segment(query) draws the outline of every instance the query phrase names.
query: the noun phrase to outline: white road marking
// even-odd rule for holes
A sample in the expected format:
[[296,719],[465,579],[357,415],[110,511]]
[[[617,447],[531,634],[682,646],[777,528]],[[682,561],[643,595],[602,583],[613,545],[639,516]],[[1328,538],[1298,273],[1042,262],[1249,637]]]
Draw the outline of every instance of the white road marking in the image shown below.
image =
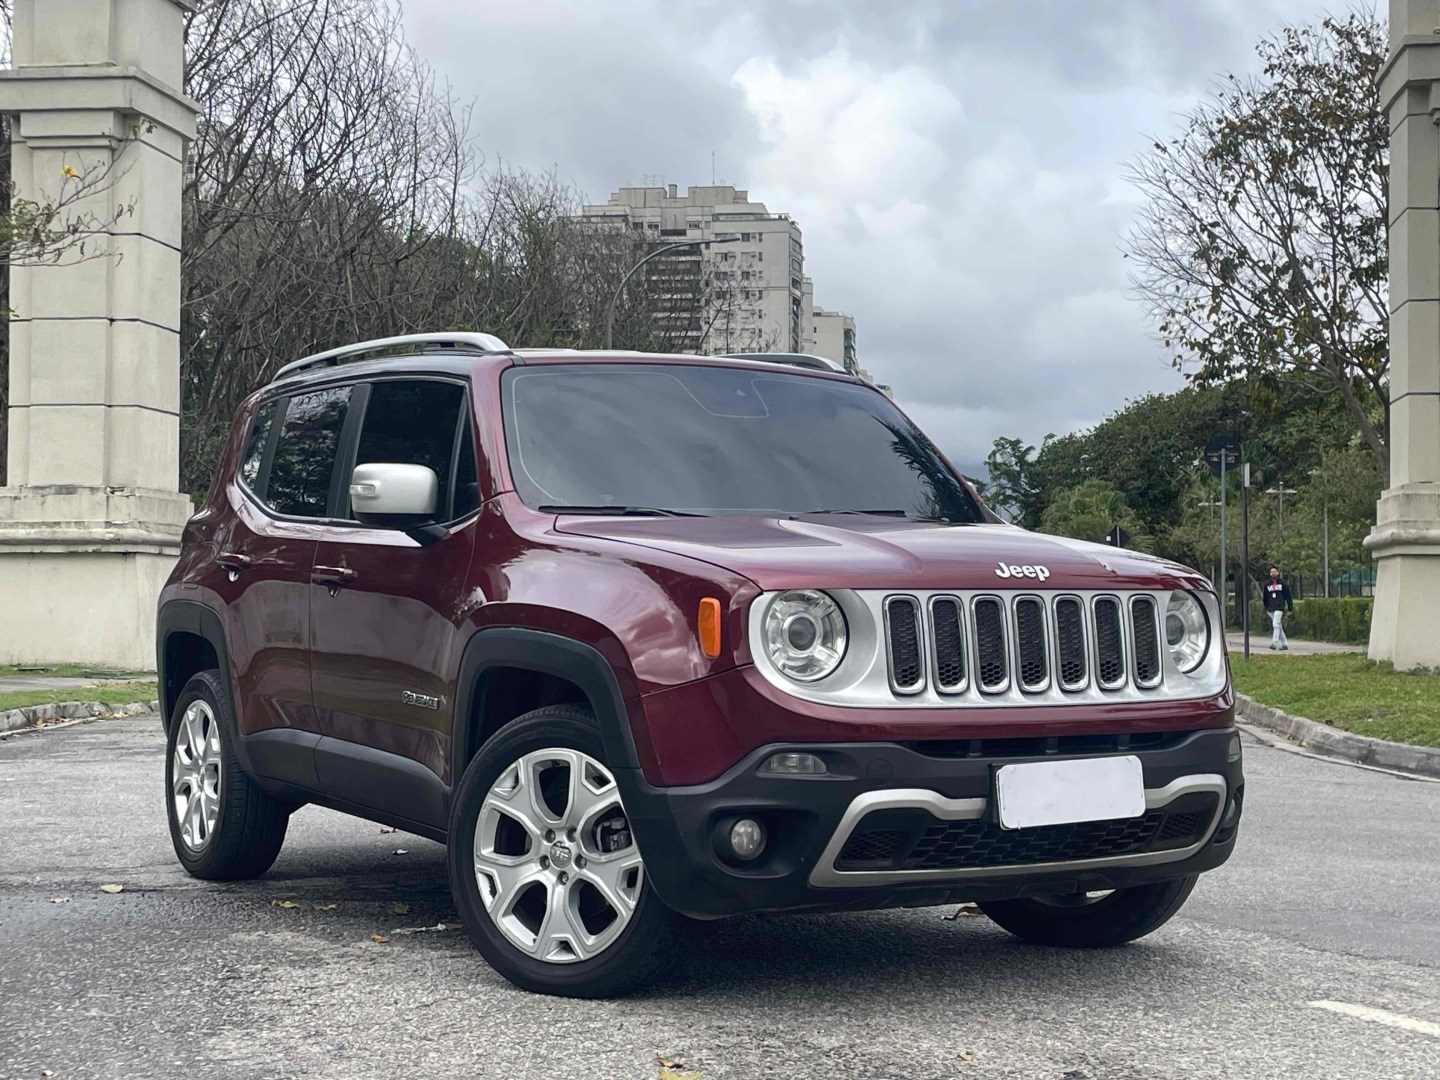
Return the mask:
[[1320,1000],[1309,1003],[1311,1007],[1325,1010],[1352,1017],[1409,1031],[1440,1037],[1440,1023],[1435,1023],[1372,1007],[1328,1000]]

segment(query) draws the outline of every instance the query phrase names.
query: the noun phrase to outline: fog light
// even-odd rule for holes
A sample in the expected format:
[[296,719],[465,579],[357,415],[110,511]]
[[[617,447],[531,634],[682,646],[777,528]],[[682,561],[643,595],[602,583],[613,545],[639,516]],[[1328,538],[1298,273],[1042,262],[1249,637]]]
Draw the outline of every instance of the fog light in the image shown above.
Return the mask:
[[1227,750],[1226,759],[1227,763],[1232,763],[1237,762],[1241,759],[1242,753],[1242,743],[1240,735],[1238,732],[1232,734]]
[[806,776],[823,775],[828,772],[824,761],[814,754],[799,752],[783,752],[772,755],[763,763],[758,771],[763,775],[790,776]]
[[730,828],[728,839],[733,854],[739,859],[746,861],[754,860],[762,851],[766,840],[765,831],[762,825],[754,819],[743,818],[736,821]]

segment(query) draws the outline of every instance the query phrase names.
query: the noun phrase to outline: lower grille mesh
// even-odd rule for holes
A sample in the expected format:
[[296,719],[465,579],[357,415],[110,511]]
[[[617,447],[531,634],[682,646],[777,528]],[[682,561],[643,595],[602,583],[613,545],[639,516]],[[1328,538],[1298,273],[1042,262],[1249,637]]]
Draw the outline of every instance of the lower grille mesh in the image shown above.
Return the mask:
[[877,810],[866,816],[848,839],[836,861],[836,870],[923,870],[980,868],[1095,859],[1188,847],[1201,841],[1216,811],[1218,796],[1205,792],[1186,795],[1136,818],[1008,830],[989,820],[943,821],[922,810]]

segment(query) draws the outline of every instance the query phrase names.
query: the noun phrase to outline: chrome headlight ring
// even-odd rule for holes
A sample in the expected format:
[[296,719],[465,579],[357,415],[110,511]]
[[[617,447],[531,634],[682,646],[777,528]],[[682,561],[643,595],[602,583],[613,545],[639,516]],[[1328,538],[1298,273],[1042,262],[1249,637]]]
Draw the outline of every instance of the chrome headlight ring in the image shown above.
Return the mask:
[[848,626],[839,604],[827,594],[818,590],[801,589],[781,592],[769,601],[762,620],[762,646],[772,664],[789,679],[804,683],[815,682],[832,674],[843,662],[848,644]]

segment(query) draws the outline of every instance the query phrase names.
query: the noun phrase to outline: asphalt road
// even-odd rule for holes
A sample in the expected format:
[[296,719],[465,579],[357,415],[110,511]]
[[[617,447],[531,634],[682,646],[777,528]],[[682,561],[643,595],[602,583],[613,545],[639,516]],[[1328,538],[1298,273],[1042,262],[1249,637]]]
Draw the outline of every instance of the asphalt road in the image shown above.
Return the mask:
[[176,866],[163,822],[161,729],[153,717],[101,721],[0,740],[0,1077],[285,1077],[657,1077],[657,1053],[709,1078],[1002,1077],[1095,1080],[1177,1077],[1435,1077],[1440,1074],[1440,786],[1312,759],[1247,740],[1247,816],[1237,857],[1203,880],[1182,915],[1148,940],[1116,951],[1081,953],[1021,946],[981,916],[942,920],[943,910],[738,920],[708,926],[677,975],[659,988],[618,1002],[580,1002],[524,995],[492,973],[458,931],[394,932],[454,918],[438,845],[312,807],[298,812],[277,866],[260,881],[222,887],[189,879]]

